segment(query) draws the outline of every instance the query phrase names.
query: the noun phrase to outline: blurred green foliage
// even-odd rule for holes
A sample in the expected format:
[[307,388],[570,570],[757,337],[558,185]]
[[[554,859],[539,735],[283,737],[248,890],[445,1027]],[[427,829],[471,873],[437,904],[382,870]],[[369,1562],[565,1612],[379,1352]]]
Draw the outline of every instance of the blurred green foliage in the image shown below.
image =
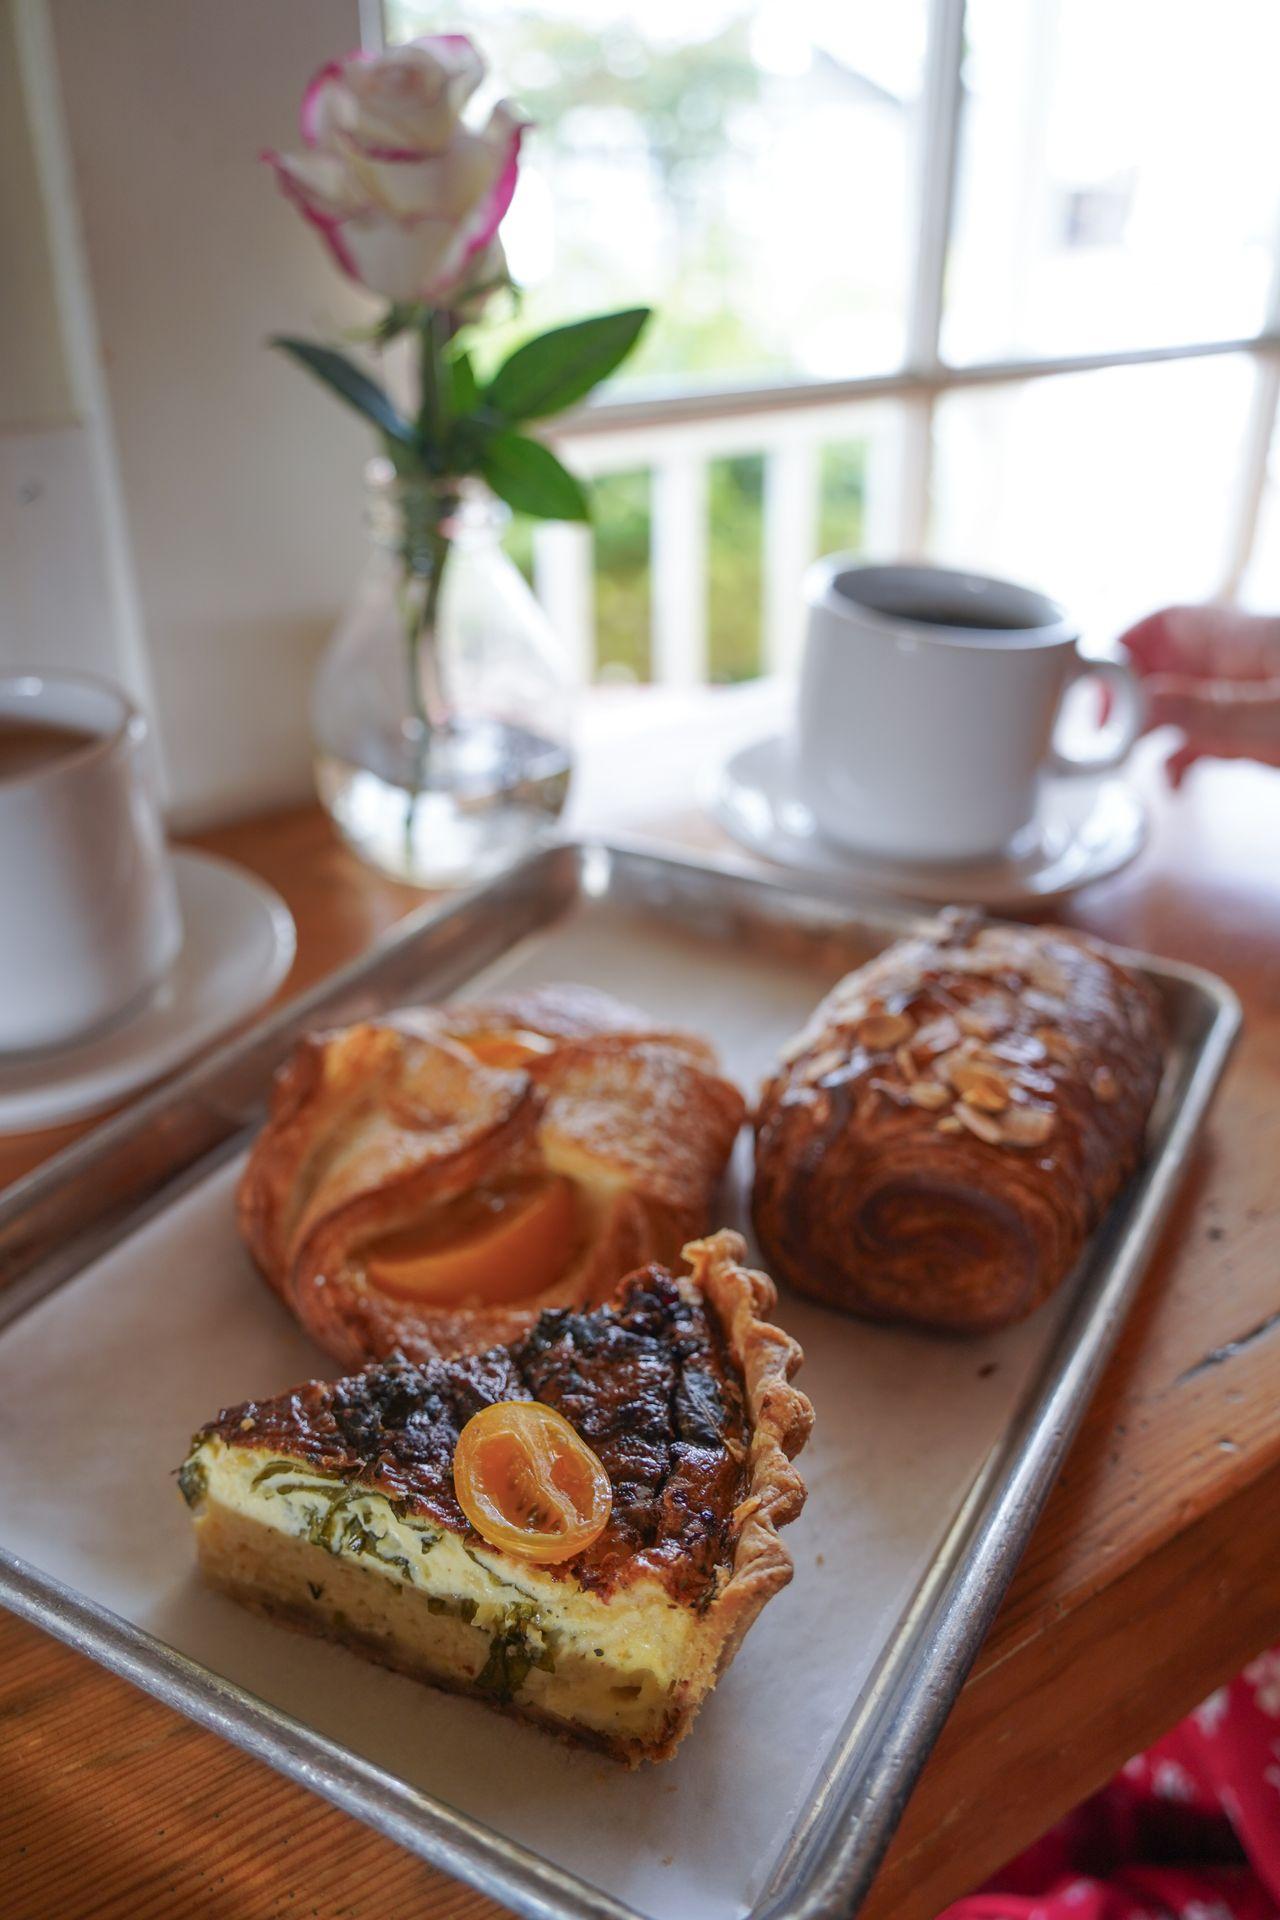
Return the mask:
[[817,554],[826,554],[841,551],[862,551],[865,535],[865,510],[867,443],[863,440],[831,442],[823,447],[821,460],[818,539]]
[[711,461],[708,471],[708,659],[710,680],[719,683],[741,681],[760,673],[762,662],[763,515],[764,457],[757,453]]
[[595,609],[598,677],[650,679],[651,577],[649,566],[651,526],[649,472],[643,468],[599,477],[591,487],[595,537]]
[[784,342],[761,339],[759,326],[746,323],[734,294],[738,263],[733,236],[700,218],[707,189],[734,144],[736,117],[758,107],[761,74],[750,53],[750,10],[696,43],[667,44],[624,17],[585,24],[512,0],[392,0],[388,18],[394,39],[425,31],[464,30],[501,51],[502,79],[532,123],[540,150],[566,161],[593,156],[586,216],[567,220],[559,239],[556,278],[523,288],[511,312],[492,307],[474,345],[477,365],[488,372],[526,335],[575,315],[652,297],[648,289],[634,287],[621,298],[612,257],[597,246],[596,222],[615,217],[611,192],[613,164],[638,146],[663,204],[673,210],[676,257],[668,263],[667,289],[625,374],[630,382],[785,365]]
[[[594,240],[594,220],[610,217],[609,172],[615,142],[640,141],[665,203],[689,214],[672,222],[678,250],[660,306],[627,368],[628,378],[666,380],[787,366],[787,341],[763,336],[742,314],[733,235],[698,216],[709,179],[733,147],[741,117],[759,111],[760,73],[750,54],[750,8],[702,41],[668,44],[647,35],[640,15],[581,24],[520,0],[390,0],[392,37],[457,27],[501,44],[504,80],[535,124],[539,145],[581,155],[587,124],[596,165],[581,189],[590,196],[590,217],[566,220],[565,231],[580,238],[562,249],[556,283],[527,288],[507,316],[492,309],[475,339],[476,361],[490,369],[520,338],[567,315],[622,304]],[[764,455],[749,453],[711,460],[708,469],[708,649],[710,678],[718,682],[741,681],[762,670]],[[647,680],[651,674],[650,472],[635,468],[593,482],[597,677]],[[816,553],[862,546],[867,444],[854,440],[822,448]],[[532,566],[532,528],[517,519],[506,546],[528,575]]]
[[[718,684],[750,679],[762,670],[763,515],[764,455],[744,454],[708,463],[708,650],[710,679]],[[650,476],[648,469],[635,469],[598,478],[591,487],[595,541],[595,604],[598,678],[647,681],[651,675]],[[866,442],[845,441],[826,445],[821,453],[818,528],[814,554],[861,548],[864,530]],[[532,522],[514,520],[505,544],[528,577],[532,571]]]

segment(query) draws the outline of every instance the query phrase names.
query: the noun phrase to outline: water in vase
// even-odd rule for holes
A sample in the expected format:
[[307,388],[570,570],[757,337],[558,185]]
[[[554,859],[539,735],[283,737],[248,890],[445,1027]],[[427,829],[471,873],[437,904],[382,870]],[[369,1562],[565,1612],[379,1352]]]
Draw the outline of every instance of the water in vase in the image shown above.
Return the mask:
[[407,739],[402,750],[361,764],[330,754],[318,754],[315,767],[320,797],[345,839],[360,856],[396,878],[420,885],[450,886],[478,882],[511,862],[547,831],[564,807],[571,771],[571,753],[563,742],[541,736],[527,728],[492,719],[454,720],[425,743]]

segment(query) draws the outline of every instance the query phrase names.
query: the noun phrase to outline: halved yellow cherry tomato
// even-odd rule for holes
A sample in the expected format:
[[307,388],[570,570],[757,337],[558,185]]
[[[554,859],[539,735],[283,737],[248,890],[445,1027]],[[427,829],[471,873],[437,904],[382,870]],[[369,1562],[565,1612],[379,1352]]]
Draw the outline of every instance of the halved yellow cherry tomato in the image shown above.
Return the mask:
[[497,1304],[541,1294],[559,1278],[572,1259],[577,1231],[573,1183],[562,1175],[474,1196],[424,1224],[387,1237],[367,1249],[365,1271],[372,1286],[400,1298],[437,1305]]
[[508,1401],[484,1407],[464,1426],[455,1451],[454,1480],[458,1501],[471,1524],[494,1548],[539,1564],[561,1563],[587,1548],[608,1524],[612,1501],[611,1484],[602,1462],[561,1414],[541,1402]]
[[505,1069],[522,1068],[534,1061],[555,1051],[556,1041],[525,1028],[476,1033],[462,1036],[462,1044],[483,1064]]

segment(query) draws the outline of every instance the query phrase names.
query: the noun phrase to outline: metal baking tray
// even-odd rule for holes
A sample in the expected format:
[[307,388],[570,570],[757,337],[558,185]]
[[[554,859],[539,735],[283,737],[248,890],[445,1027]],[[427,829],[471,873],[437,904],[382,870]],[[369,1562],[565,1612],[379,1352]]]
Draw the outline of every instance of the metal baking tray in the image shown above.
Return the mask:
[[[843,1920],[862,1900],[928,1752],[974,1658],[1113,1345],[1239,1028],[1239,1005],[1221,981],[1187,966],[1131,955],[1162,995],[1173,1040],[1144,1169],[1117,1201],[1067,1286],[1025,1326],[973,1344],[868,1326],[783,1296],[778,1316],[811,1350],[801,1379],[817,1405],[807,1515],[789,1532],[798,1575],[762,1617],[674,1763],[636,1776],[308,1640],[305,1682],[272,1697],[288,1636],[177,1577],[161,1613],[127,1596],[108,1563],[122,1528],[134,1563],[145,1564],[144,1524],[164,1531],[165,1552],[191,1552],[179,1506],[137,1496],[102,1550],[78,1527],[65,1565],[33,1519],[42,1467],[4,1420],[7,1391],[57,1398],[57,1372],[99,1341],[91,1316],[107,1307],[129,1322],[131,1286],[164,1248],[210,1288],[240,1256],[220,1242],[233,1166],[260,1119],[269,1076],[303,1031],[512,979],[580,977],[710,1033],[742,1079],[753,1078],[833,979],[918,923],[909,911],[855,906],[729,867],[588,843],[549,847],[479,892],[413,916],[375,949],[11,1188],[0,1200],[0,1602],[464,1881],[529,1916]],[[349,1735],[310,1703],[339,1696],[357,1670],[364,1686],[411,1690],[380,1695],[415,1732],[409,1760],[389,1756],[379,1727]],[[158,1401],[120,1408],[115,1394],[98,1451],[174,1465],[186,1435],[170,1435]],[[235,1311],[218,1314],[219,1337],[239,1338],[236,1313],[284,1317],[263,1288],[243,1277]],[[496,1810],[467,1774],[506,1765],[513,1755]],[[262,1390],[247,1369],[267,1364],[246,1319],[243,1395]],[[81,1458],[92,1450],[94,1402],[79,1388]],[[448,1770],[422,1776],[415,1757],[447,1744]],[[229,1614],[270,1651],[237,1654]],[[749,1163],[740,1160],[725,1206],[741,1213]],[[135,1341],[113,1362],[109,1320],[99,1366],[128,1366]],[[214,1622],[194,1658],[186,1621]],[[187,1431],[216,1409],[182,1402]]]

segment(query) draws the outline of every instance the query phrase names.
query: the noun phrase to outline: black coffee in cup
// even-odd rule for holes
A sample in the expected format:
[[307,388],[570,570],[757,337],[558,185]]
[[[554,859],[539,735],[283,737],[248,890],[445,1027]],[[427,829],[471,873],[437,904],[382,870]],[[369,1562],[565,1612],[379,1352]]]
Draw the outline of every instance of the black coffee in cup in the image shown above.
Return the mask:
[[0,781],[23,777],[53,765],[92,744],[98,736],[84,729],[51,721],[45,722],[0,716]]
[[859,608],[900,623],[928,627],[944,639],[946,630],[997,634],[1006,632],[1024,637],[1045,625],[1044,600],[1026,590],[1009,587],[1008,598],[1002,601],[980,591],[976,580],[968,587],[969,576],[958,576],[943,570],[878,568],[852,569],[836,577],[836,591]]

